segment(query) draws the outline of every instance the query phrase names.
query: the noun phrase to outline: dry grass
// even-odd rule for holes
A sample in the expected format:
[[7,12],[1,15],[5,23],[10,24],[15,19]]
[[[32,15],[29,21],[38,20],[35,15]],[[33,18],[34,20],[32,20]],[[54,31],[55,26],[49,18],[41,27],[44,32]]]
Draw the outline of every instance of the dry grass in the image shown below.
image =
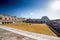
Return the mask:
[[50,30],[46,24],[37,24],[25,23],[21,23],[17,24],[6,24],[4,25],[12,28],[21,29],[19,30],[24,30],[37,33],[43,34],[47,35],[56,36],[56,34]]

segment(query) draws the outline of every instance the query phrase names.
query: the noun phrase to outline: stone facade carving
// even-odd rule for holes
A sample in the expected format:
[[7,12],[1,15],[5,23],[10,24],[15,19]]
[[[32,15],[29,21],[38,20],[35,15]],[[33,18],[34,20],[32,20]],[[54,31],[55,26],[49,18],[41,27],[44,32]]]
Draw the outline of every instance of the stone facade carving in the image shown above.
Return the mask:
[[18,22],[26,20],[24,19],[26,18],[17,18],[16,16],[12,16],[4,15],[0,14],[0,24],[8,24]]

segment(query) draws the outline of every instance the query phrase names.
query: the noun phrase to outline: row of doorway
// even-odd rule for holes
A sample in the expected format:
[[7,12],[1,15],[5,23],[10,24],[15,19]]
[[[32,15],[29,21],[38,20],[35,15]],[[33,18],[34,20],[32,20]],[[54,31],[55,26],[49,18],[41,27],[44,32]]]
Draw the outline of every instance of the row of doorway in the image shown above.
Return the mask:
[[14,22],[12,22],[2,22],[2,24],[10,24]]

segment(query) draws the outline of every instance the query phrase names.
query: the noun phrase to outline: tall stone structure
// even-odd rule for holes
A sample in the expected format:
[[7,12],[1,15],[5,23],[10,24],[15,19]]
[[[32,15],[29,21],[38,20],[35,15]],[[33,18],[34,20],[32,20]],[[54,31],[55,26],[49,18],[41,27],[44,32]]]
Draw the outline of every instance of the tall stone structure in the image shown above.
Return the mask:
[[43,16],[41,19],[41,21],[45,22],[49,21],[49,18],[47,16]]

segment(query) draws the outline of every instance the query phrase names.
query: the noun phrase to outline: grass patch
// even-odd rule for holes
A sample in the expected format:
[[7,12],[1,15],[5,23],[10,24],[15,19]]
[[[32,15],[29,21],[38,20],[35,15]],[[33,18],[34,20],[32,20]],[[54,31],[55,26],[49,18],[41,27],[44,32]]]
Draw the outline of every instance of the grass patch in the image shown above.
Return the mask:
[[19,30],[24,30],[37,33],[42,34],[54,36],[56,36],[56,34],[50,30],[46,24],[37,24],[25,23],[17,23],[15,24],[4,24],[4,26],[7,26],[12,28],[21,29]]

